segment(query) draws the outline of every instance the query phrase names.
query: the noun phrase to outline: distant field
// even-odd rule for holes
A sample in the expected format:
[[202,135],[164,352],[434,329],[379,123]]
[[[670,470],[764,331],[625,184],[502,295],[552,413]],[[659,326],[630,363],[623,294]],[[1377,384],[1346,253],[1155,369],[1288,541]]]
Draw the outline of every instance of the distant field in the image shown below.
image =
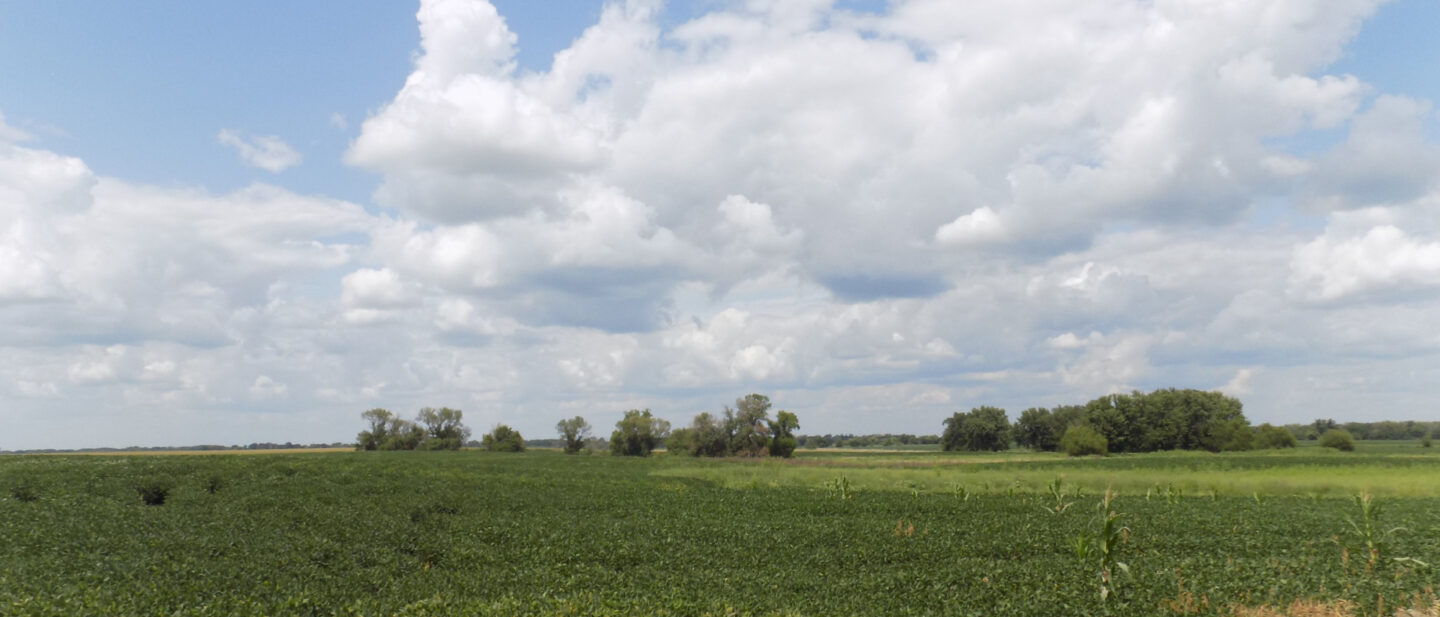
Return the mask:
[[1019,451],[992,453],[899,452],[850,450],[801,451],[794,460],[736,461],[703,461],[666,470],[662,474],[706,480],[734,488],[815,486],[841,476],[862,490],[950,493],[959,489],[974,493],[1040,493],[1057,478],[1095,493],[1110,488],[1126,495],[1179,491],[1194,496],[1348,496],[1363,490],[1384,496],[1440,497],[1440,450],[1420,448],[1417,442],[1362,442],[1354,453],[1344,453],[1311,445],[1292,449],[1216,454],[1201,452],[1168,452],[1073,459],[1062,454]]
[[[1056,615],[1275,614],[1273,608],[1388,616],[1407,606],[1433,616],[1440,558],[1440,457],[1416,447],[1342,454],[1309,449],[1273,454],[1165,454],[1074,460],[1055,455],[803,452],[794,462],[699,460],[667,456],[633,459],[540,452],[512,455],[472,451],[201,456],[0,456],[0,615]],[[1376,491],[1379,508],[1368,520],[1347,491],[1362,484]],[[1101,483],[1118,485],[1111,536],[1104,533]],[[169,488],[163,505],[145,506],[138,488]],[[1254,493],[1241,490],[1267,477],[1279,483]],[[1108,563],[1113,578],[1103,602],[1101,572]]]

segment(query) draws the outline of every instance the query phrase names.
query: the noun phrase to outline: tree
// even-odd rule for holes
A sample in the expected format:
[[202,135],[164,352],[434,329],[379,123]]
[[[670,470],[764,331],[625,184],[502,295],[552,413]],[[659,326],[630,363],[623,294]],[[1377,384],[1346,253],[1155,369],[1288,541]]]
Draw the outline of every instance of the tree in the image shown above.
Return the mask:
[[958,412],[944,422],[945,430],[941,438],[943,449],[947,451],[959,450],[980,451],[1001,451],[1009,448],[1011,428],[1005,410],[996,407],[982,406],[965,413]]
[[1355,448],[1353,436],[1348,432],[1343,429],[1333,428],[1328,430],[1319,437],[1319,446],[1347,452],[1354,451]]
[[610,446],[612,454],[628,456],[647,456],[669,436],[670,426],[668,421],[653,416],[649,409],[639,410],[632,409],[625,412],[623,418],[616,423],[616,430],[611,434]]
[[1060,440],[1060,449],[1064,451],[1071,456],[1104,455],[1108,454],[1108,446],[1106,438],[1099,432],[1085,424],[1077,424],[1068,428]]
[[800,428],[797,416],[790,412],[782,410],[777,412],[776,420],[769,424],[772,437],[769,450],[771,456],[787,458],[792,457],[797,444],[793,431]]
[[751,394],[736,400],[737,410],[726,408],[725,413],[727,427],[731,437],[730,446],[730,453],[746,456],[762,456],[766,454],[769,443],[769,425],[768,410],[771,405],[767,395]]
[[384,408],[374,408],[361,413],[362,418],[368,422],[369,429],[360,432],[357,436],[357,450],[374,450],[381,449],[381,445],[389,439],[389,430],[391,422],[394,418],[394,414]]
[[461,410],[444,407],[437,409],[426,407],[420,410],[417,415],[417,423],[424,426],[424,440],[420,445],[421,449],[436,450],[459,450],[471,435],[471,430],[463,424],[463,414]]
[[524,439],[519,432],[504,424],[497,424],[491,432],[482,437],[482,445],[486,450],[494,452],[521,452],[525,451]]
[[560,434],[563,443],[564,453],[573,454],[580,452],[584,447],[586,438],[590,435],[592,428],[584,418],[578,415],[573,418],[559,421],[555,428]]
[[1018,445],[1038,451],[1052,451],[1058,448],[1058,443],[1061,435],[1054,425],[1054,414],[1049,409],[1041,408],[1030,408],[1023,411],[1013,428],[1015,441]]

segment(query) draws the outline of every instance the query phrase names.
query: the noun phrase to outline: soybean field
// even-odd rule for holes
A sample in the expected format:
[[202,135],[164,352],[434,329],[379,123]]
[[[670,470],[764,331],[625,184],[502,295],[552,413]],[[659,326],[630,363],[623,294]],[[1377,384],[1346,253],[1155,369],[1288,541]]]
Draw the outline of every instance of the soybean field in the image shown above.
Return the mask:
[[801,453],[793,460],[701,460],[659,453],[647,458],[531,452],[376,452],[214,456],[6,456],[0,465],[0,615],[1435,615],[1440,568],[1440,458],[1418,449],[1365,452],[1346,455],[1304,448],[1281,455],[1165,454],[1076,459],[1040,454],[990,456],[931,453]]

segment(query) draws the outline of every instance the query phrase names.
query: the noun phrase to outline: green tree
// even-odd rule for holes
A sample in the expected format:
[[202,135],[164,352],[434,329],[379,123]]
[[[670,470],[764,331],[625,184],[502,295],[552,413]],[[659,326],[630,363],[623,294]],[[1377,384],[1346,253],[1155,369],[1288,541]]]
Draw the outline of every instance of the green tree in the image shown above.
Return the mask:
[[367,421],[369,428],[360,432],[357,436],[357,450],[378,450],[390,438],[389,431],[391,422],[394,418],[394,413],[382,408],[374,408],[361,413],[362,418]]
[[632,410],[625,411],[623,418],[616,423],[616,430],[611,434],[610,447],[612,454],[628,456],[647,456],[668,437],[670,430],[670,422],[654,416],[649,410]]
[[524,440],[519,432],[504,424],[497,424],[492,431],[482,437],[482,445],[486,450],[494,452],[525,452]]
[[961,450],[978,451],[1000,451],[1009,449],[1011,428],[1005,410],[996,407],[982,406],[965,413],[958,412],[944,422],[945,430],[941,438],[942,446],[945,451]]
[[1030,408],[1023,411],[1013,427],[1015,441],[1018,445],[1039,451],[1052,451],[1056,449],[1061,435],[1054,425],[1054,414],[1051,410],[1043,408]]
[[417,415],[417,423],[423,427],[425,437],[418,447],[429,450],[459,450],[470,437],[472,431],[463,424],[463,414],[461,410],[444,407],[437,409],[426,407],[420,410]]
[[730,453],[745,456],[762,456],[766,454],[769,443],[769,424],[768,411],[771,405],[767,395],[751,394],[736,400],[737,409],[732,410],[727,407],[725,411],[727,431],[730,435]]
[[568,454],[574,454],[583,450],[586,440],[589,436],[592,428],[584,418],[578,415],[575,417],[557,422],[556,429],[560,436],[563,443],[564,452]]
[[771,456],[787,458],[791,458],[798,444],[793,432],[800,428],[797,416],[790,412],[782,410],[777,412],[775,421],[769,423],[770,431],[772,436],[769,451]]
[[1085,424],[1077,424],[1068,428],[1060,440],[1060,449],[1071,456],[1104,455],[1108,453],[1108,442],[1102,434]]
[[1347,452],[1354,451],[1355,447],[1352,434],[1343,429],[1333,428],[1328,430],[1319,437],[1319,446]]

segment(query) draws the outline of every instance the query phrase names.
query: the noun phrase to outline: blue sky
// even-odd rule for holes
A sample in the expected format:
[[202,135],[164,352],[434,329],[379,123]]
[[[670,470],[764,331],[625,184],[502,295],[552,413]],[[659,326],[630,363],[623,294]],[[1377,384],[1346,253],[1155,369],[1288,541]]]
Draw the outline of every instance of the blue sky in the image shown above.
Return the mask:
[[[420,47],[411,3],[374,3],[357,12],[352,5],[320,2],[265,2],[228,6],[201,6],[177,0],[132,5],[59,0],[42,3],[9,3],[0,8],[0,74],[6,75],[0,107],[11,123],[30,130],[46,147],[82,158],[101,173],[159,184],[200,185],[216,191],[231,190],[260,179],[303,192],[321,193],[365,203],[377,179],[343,164],[340,159],[360,120],[390,99],[409,73],[411,57]],[[1433,77],[1435,62],[1440,61],[1440,38],[1430,34],[1440,17],[1440,6],[1426,0],[1394,0],[1380,9],[1327,72],[1359,74],[1378,91],[1440,100],[1440,81]],[[599,18],[603,0],[556,0],[544,3],[500,0],[493,2],[520,40],[516,61],[523,70],[547,71],[553,57]],[[306,154],[307,165],[280,178],[233,164],[233,154],[214,143],[216,127],[240,127],[255,133],[285,135]],[[663,23],[678,23],[721,5],[717,0],[667,3]],[[838,2],[837,7],[872,12],[883,10],[883,1]],[[330,124],[332,113],[347,120],[345,129]],[[1326,143],[1339,137],[1336,131],[1313,137]],[[1294,148],[1315,147],[1302,139]]]
[[[1082,401],[1110,391],[1175,386],[1222,389],[1241,397],[1255,422],[1428,417],[1440,398],[1440,333],[1427,317],[1440,308],[1440,78],[1439,5],[1428,0],[1311,0],[1200,11],[1134,0],[1094,3],[947,3],[940,0],[616,3],[587,0],[428,0],[417,24],[417,3],[258,2],[232,6],[169,1],[134,4],[59,1],[0,4],[0,318],[0,407],[16,415],[17,438],[0,448],[347,439],[362,408],[463,407],[476,427],[503,421],[543,437],[558,417],[583,413],[599,426],[628,407],[651,407],[677,423],[755,390],[800,413],[806,432],[934,432],[949,411],[994,403],[1013,409]],[[83,427],[70,443],[53,439],[59,427]],[[572,46],[571,65],[552,67],[553,55]]]

